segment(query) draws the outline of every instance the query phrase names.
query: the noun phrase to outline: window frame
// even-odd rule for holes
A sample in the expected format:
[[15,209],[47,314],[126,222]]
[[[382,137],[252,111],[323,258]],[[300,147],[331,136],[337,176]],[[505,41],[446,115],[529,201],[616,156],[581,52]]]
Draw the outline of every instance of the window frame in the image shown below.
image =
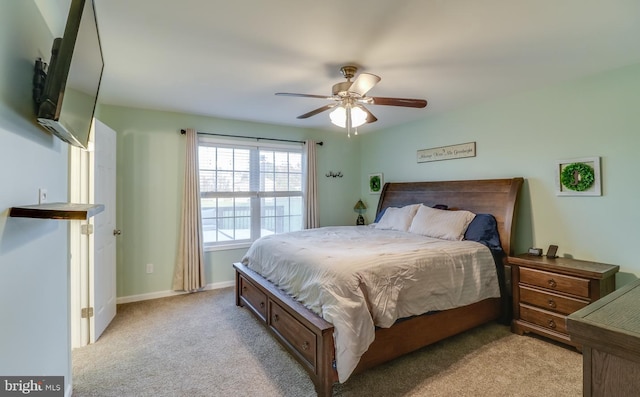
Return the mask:
[[[201,189],[200,196],[203,243],[203,250],[212,251],[245,248],[251,245],[256,239],[260,238],[263,232],[262,222],[265,217],[262,208],[262,199],[267,198],[290,197],[300,197],[300,206],[299,223],[300,231],[304,226],[305,201],[304,193],[306,161],[302,143],[247,142],[239,139],[222,138],[200,134],[198,138],[198,149],[200,154],[201,147],[231,148],[235,150],[249,149],[249,191],[235,191],[235,174],[232,192],[202,191],[203,181],[201,174],[199,180]],[[250,225],[249,238],[237,239],[236,226],[237,214],[229,218],[234,220],[234,234],[232,239],[227,241],[208,241],[204,240],[205,232],[205,219],[215,219],[216,223],[220,218],[218,210],[218,202],[216,202],[216,215],[212,218],[204,218],[203,213],[203,199],[221,199],[219,198],[248,199],[250,211],[249,217]],[[261,150],[266,151],[293,153],[300,156],[300,190],[290,190],[282,191],[275,190],[275,180],[273,191],[262,190],[260,184],[264,174],[271,173],[275,175],[283,171],[275,171],[276,167],[275,162],[272,170],[266,172],[260,169],[261,162],[260,157]],[[204,169],[199,158],[199,174],[204,171],[213,171],[217,174],[219,168],[216,164],[214,169]],[[289,158],[287,158],[288,170],[286,171],[287,183],[290,183],[292,173],[290,167]],[[231,170],[224,171],[235,173],[235,159],[232,159],[233,166]],[[290,219],[299,215],[289,213],[286,218]],[[216,234],[221,229],[215,228]]]

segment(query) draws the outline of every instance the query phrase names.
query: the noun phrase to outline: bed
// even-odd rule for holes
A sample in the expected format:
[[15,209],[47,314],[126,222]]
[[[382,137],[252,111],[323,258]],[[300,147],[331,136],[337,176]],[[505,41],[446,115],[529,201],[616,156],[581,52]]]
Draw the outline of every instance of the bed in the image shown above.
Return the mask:
[[[306,307],[245,264],[235,262],[236,278],[236,305],[248,308],[271,333],[293,356],[310,375],[319,396],[331,396],[334,382],[346,380],[340,379],[336,357],[342,357],[342,349],[336,354],[337,332],[339,323],[333,324],[317,314],[318,310]],[[477,214],[491,214],[496,222],[502,250],[505,254],[511,254],[515,217],[519,191],[523,182],[522,178],[434,182],[416,182],[388,183],[384,186],[378,203],[377,214],[381,214],[390,207],[397,208],[412,204],[423,204],[430,207],[445,205],[451,210],[467,210]],[[400,319],[388,327],[376,327],[371,342],[354,366],[353,373],[362,371],[448,337],[501,317],[508,312],[508,300],[501,282],[500,293],[503,298],[497,296],[486,298],[458,307]],[[505,260],[503,255],[499,263],[502,274]]]

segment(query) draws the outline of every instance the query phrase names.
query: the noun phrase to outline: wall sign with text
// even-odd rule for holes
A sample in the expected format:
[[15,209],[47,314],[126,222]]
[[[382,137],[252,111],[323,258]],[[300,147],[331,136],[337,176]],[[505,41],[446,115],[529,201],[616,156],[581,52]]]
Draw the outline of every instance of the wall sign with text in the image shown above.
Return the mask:
[[418,150],[417,153],[417,162],[419,163],[443,160],[463,158],[476,156],[476,142],[470,142],[466,143],[440,147]]

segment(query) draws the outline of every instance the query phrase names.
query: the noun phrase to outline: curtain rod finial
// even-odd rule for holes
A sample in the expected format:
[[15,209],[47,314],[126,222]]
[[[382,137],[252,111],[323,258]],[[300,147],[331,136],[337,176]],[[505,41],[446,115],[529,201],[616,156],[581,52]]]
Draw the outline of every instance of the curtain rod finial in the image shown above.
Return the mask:
[[183,136],[184,135],[186,134],[186,130],[185,129],[181,129],[180,132]]

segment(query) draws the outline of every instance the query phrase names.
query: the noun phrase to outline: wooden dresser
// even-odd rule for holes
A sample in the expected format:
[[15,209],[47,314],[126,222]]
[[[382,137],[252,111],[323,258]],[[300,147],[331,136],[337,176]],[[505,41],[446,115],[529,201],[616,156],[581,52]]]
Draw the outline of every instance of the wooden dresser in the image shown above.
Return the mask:
[[567,326],[572,342],[583,345],[583,396],[637,396],[640,392],[640,280],[636,280],[598,301],[568,316],[567,321]]
[[614,291],[615,287],[615,273],[619,271],[619,266],[559,257],[550,259],[544,256],[534,256],[527,254],[508,257],[508,261],[511,266],[513,301],[513,312],[512,331],[521,335],[526,332],[531,332],[581,348],[580,344],[571,340],[566,328],[566,316],[580,309]]

